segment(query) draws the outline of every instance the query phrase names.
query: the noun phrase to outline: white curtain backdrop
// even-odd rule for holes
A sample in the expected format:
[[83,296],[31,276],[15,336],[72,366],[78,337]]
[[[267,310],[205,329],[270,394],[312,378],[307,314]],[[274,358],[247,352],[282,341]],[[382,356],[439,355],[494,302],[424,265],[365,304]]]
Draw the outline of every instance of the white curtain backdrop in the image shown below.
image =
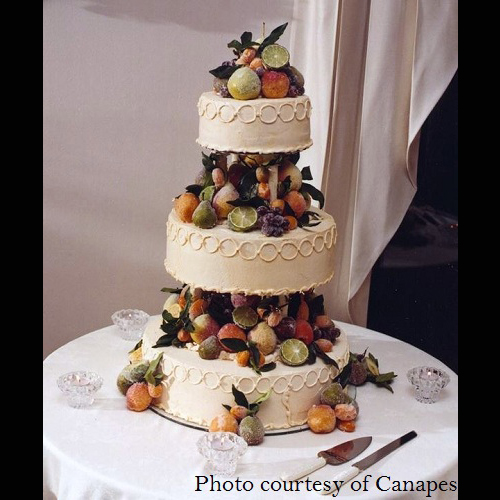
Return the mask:
[[426,118],[448,85],[458,67],[457,44],[458,2],[453,0],[295,0],[291,37],[291,52],[294,56],[293,64],[304,70],[307,91],[314,105],[312,120],[314,147],[302,154],[301,165],[310,164],[317,183],[322,178],[321,186],[326,196],[325,209],[335,217],[338,227],[336,276],[324,289],[330,315],[335,318],[364,326],[366,322],[370,274],[372,267],[397,229],[416,191],[419,132]]

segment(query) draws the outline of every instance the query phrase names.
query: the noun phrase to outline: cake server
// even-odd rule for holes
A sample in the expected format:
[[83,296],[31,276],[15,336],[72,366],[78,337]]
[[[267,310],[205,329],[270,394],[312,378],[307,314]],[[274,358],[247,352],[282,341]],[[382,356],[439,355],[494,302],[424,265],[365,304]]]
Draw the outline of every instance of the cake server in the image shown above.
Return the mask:
[[293,481],[308,475],[327,464],[332,465],[340,465],[347,462],[360,454],[369,446],[372,441],[372,437],[368,436],[347,441],[326,450],[318,452],[317,458],[311,460],[307,460],[298,468],[289,472],[285,472],[280,475],[282,480],[289,480]]
[[330,482],[333,483],[332,488],[322,490],[320,494],[330,494],[335,492],[344,484],[348,482],[358,475],[360,472],[365,470],[395,450],[417,436],[416,431],[411,431],[379,449],[340,473]]

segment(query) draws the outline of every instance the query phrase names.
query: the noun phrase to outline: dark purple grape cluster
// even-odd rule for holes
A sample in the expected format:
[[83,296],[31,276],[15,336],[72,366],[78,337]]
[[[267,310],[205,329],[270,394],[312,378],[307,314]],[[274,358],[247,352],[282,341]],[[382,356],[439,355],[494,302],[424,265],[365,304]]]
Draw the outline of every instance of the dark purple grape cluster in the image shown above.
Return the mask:
[[280,210],[274,207],[261,206],[257,208],[258,217],[258,224],[261,229],[261,232],[266,236],[273,236],[278,237],[288,230],[289,225],[289,221],[281,215]]
[[229,94],[228,88],[226,85],[222,85],[220,88],[219,93],[220,96],[224,98],[228,98],[231,97],[230,92]]
[[290,85],[288,92],[287,97],[297,97],[304,94],[304,87],[300,87],[295,85]]
[[295,318],[287,316],[283,318],[279,324],[273,328],[279,340],[283,341],[287,339],[295,337],[296,323]]
[[262,77],[265,72],[265,70],[263,66],[259,66],[254,70],[259,77],[260,78]]
[[236,62],[236,59],[231,59],[233,60],[229,60],[222,62],[221,66],[235,66]]
[[316,325],[313,328],[314,340],[323,339],[327,339],[333,343],[340,334],[340,329],[339,329],[333,325],[329,326],[325,328],[321,328]]

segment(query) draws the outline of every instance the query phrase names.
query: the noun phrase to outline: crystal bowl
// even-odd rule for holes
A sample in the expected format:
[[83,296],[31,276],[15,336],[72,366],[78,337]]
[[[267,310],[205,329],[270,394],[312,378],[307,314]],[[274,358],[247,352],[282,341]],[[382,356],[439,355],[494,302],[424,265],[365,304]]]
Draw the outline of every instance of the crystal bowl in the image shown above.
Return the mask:
[[441,369],[427,366],[419,366],[408,371],[407,376],[410,383],[414,386],[416,399],[420,402],[430,404],[434,403],[438,401],[441,390],[447,386],[450,381],[449,375]]
[[141,310],[131,309],[126,309],[115,312],[111,317],[113,323],[121,330],[123,339],[138,341],[142,336],[145,327],[149,319],[149,315],[145,312]]
[[60,376],[57,381],[57,384],[60,389],[67,397],[68,404],[72,407],[77,408],[85,408],[91,406],[94,401],[94,395],[102,386],[103,380],[97,373],[88,371],[75,371]]
[[213,473],[223,476],[232,476],[235,472],[239,458],[244,454],[248,446],[244,439],[234,433],[228,432],[207,432],[197,442],[197,446],[199,453],[207,459],[210,468]]

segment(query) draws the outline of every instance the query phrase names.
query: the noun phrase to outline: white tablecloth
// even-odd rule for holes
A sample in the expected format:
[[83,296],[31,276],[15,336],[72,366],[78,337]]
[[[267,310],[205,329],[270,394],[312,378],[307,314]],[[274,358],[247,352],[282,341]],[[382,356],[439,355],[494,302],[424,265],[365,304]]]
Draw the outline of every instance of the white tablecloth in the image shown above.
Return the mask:
[[[196,442],[203,432],[171,422],[150,411],[135,413],[126,409],[125,400],[115,385],[117,375],[127,362],[127,353],[134,343],[122,340],[116,327],[107,327],[74,340],[51,354],[44,362],[44,499],[79,500],[205,499],[245,497],[255,499],[278,500],[296,498],[325,498],[314,492],[307,493],[303,484],[300,492],[266,492],[261,489],[262,481],[278,480],[280,472],[298,464],[305,458],[312,458],[319,451],[352,438],[373,435],[373,443],[358,459],[362,458],[395,438],[414,429],[419,436],[356,477],[360,481],[368,474],[367,492],[355,491],[348,485],[342,488],[338,498],[387,499],[428,499],[427,492],[380,491],[375,481],[383,489],[396,487],[404,481],[425,482],[457,481],[458,429],[458,377],[439,361],[413,346],[379,333],[351,325],[338,323],[347,331],[352,352],[363,352],[366,347],[379,359],[381,371],[395,371],[398,375],[393,385],[395,394],[369,383],[357,389],[360,412],[355,433],[335,432],[320,436],[307,431],[288,435],[266,436],[263,445],[248,448],[239,465],[236,476],[232,478],[235,488],[236,477],[253,482],[253,490],[249,492],[209,492],[209,483],[196,492],[197,476],[208,475],[203,458],[196,451]],[[69,371],[82,369],[96,371],[103,377],[104,383],[93,406],[88,409],[71,409],[56,384],[58,376]],[[443,368],[450,374],[451,382],[441,395],[440,401],[432,405],[419,404],[414,398],[412,388],[406,379],[407,369],[424,364]],[[332,480],[340,467],[327,466],[310,475],[310,481]],[[457,492],[442,492],[438,490],[430,494],[433,499],[457,499]],[[228,478],[213,477],[222,482]]]

